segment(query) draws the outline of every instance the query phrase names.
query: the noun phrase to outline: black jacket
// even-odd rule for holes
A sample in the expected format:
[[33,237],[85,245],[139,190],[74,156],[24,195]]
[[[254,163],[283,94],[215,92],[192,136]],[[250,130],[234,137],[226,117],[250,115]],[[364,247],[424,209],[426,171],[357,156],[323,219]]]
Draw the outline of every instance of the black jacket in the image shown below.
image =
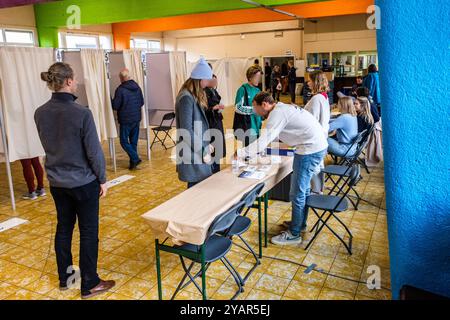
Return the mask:
[[134,80],[129,80],[122,83],[116,90],[114,98],[112,104],[113,109],[117,111],[118,115],[118,120],[120,124],[129,124],[139,122],[141,121],[141,108],[144,104],[144,99],[141,88],[139,86]]
[[222,137],[221,141],[215,141],[215,137],[212,138],[212,143],[216,150],[219,150],[219,143],[221,143],[222,150],[221,154],[218,154],[219,157],[222,158],[226,156],[226,146],[224,130],[223,121],[223,115],[217,110],[213,110],[212,108],[217,105],[220,104],[221,98],[219,94],[216,89],[210,88],[205,89],[208,101],[208,108],[205,113],[207,117],[210,129],[217,129],[222,133]]

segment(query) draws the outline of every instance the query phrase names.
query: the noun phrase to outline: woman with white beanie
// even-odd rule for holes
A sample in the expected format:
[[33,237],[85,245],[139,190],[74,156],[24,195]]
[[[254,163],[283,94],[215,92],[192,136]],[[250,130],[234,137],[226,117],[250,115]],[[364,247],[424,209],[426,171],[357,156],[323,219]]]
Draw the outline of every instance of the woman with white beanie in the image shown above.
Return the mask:
[[175,110],[176,114],[177,142],[176,153],[177,169],[179,180],[187,182],[189,188],[202,181],[212,175],[212,159],[211,154],[215,151],[210,143],[209,126],[205,111],[208,107],[207,95],[205,89],[209,84],[213,76],[212,70],[204,59],[201,57],[197,64],[193,70],[190,77],[181,88],[176,100]]

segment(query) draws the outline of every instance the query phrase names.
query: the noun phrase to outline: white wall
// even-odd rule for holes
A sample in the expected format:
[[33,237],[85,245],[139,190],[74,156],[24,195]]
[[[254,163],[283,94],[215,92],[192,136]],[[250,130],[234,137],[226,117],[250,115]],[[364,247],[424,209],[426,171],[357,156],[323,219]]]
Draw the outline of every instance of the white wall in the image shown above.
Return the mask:
[[36,25],[34,12],[33,5],[24,6],[9,8],[4,8],[0,9],[0,26],[17,27],[35,28]]
[[368,29],[366,25],[367,15],[354,15],[350,16],[343,16],[320,19],[317,23],[305,22],[304,45],[304,53],[325,52],[360,51],[370,51],[377,50],[376,35],[376,31]]
[[[276,56],[283,55],[289,50],[298,56],[302,54],[301,42],[302,33],[300,30],[292,31],[285,31],[282,37],[276,39],[274,30],[285,29],[293,29],[298,27],[297,21],[281,21],[283,22],[259,23],[238,25],[174,31],[163,33],[164,44],[166,50],[173,49],[180,51],[186,51],[188,61],[195,61],[202,55],[209,59],[218,59],[226,57]],[[247,32],[264,32],[245,34]],[[244,33],[244,38],[241,37],[241,33]]]

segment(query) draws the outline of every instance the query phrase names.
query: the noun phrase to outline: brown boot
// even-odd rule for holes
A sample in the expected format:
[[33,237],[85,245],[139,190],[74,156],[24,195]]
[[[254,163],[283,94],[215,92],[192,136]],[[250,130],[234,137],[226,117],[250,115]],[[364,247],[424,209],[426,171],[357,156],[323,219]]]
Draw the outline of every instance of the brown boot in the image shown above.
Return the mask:
[[81,294],[81,298],[84,299],[88,299],[95,296],[106,292],[115,286],[115,284],[116,284],[114,280],[110,280],[106,281],[100,280],[100,283],[95,287],[88,291]]

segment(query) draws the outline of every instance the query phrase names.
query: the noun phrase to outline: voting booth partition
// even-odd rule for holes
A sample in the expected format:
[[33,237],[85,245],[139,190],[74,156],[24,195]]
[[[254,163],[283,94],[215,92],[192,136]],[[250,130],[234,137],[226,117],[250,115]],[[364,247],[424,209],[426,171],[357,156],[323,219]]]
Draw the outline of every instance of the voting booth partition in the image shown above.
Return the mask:
[[115,144],[114,142],[117,137],[117,130],[111,103],[111,96],[106,61],[106,51],[93,49],[67,50],[59,50],[58,56],[60,61],[70,64],[75,74],[78,83],[77,94],[77,103],[89,107],[92,112],[100,141],[108,141],[110,154],[114,171],[116,171],[117,167]]
[[149,125],[154,126],[159,126],[164,114],[175,111],[175,105],[176,97],[182,86],[188,77],[187,73],[186,52],[171,52],[149,53],[145,53],[145,65],[146,81],[145,88],[147,101],[149,121]]
[[[146,150],[147,155],[147,159],[151,159],[150,146],[150,135],[148,121],[147,93],[145,89],[146,85],[145,86],[146,78],[145,80],[144,64],[145,54],[140,50],[125,50],[123,51],[110,51],[107,55],[107,64],[111,98],[113,98],[116,90],[121,85],[119,74],[123,69],[128,69],[131,80],[132,79],[137,83],[142,90],[145,102],[142,108],[142,115],[140,139],[145,139],[147,146]],[[117,119],[115,119],[116,125],[117,127],[118,125]]]
[[0,47],[0,132],[1,136],[0,143],[0,161],[5,163],[12,207],[15,211],[15,204],[13,182],[10,163],[19,160],[45,156],[44,151],[40,141],[34,121],[34,111],[51,97],[51,93],[40,77],[41,72],[46,70],[55,60],[53,49],[28,47]]

